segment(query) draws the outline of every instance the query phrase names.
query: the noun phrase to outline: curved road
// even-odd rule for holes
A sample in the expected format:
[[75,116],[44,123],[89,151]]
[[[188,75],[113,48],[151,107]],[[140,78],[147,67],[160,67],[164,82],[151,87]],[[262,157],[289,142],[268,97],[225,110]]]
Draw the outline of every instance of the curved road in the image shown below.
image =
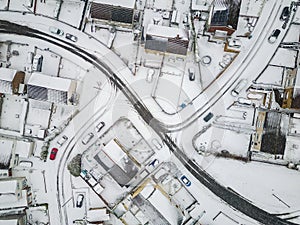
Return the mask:
[[61,40],[55,37],[49,38],[47,34],[28,27],[19,25],[2,20],[0,23],[0,32],[5,33],[11,33],[19,35],[24,35],[43,40],[62,47],[79,56],[95,66],[95,67],[101,71],[115,84],[117,88],[121,90],[147,124],[153,128],[174,154],[193,175],[205,186],[216,195],[230,205],[239,211],[265,225],[290,225],[295,224],[279,218],[255,206],[241,196],[229,190],[218,183],[214,179],[186,156],[182,152],[166,133],[167,131],[163,125],[158,121],[157,121],[135,93],[128,87],[126,83],[115,74],[110,68],[94,55],[70,42]]

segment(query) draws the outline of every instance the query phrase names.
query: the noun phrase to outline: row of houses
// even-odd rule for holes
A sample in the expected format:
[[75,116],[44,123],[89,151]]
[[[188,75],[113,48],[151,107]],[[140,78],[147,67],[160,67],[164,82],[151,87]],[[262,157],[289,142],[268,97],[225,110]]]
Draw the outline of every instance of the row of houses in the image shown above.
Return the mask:
[[[175,54],[185,55],[187,54],[190,38],[188,30],[184,28],[163,26],[156,24],[149,24],[149,26],[143,28],[142,34],[145,41],[145,49],[150,51],[165,52]],[[100,23],[113,24],[119,26],[125,26],[133,29],[134,22],[137,22],[135,18],[136,12],[138,12],[135,0],[128,0],[124,1],[116,0],[111,1],[103,0],[95,0],[90,2],[90,12],[88,18],[88,20],[95,22],[99,21]],[[241,2],[241,0],[217,0],[213,1],[210,7],[197,7],[197,1],[193,0],[192,3],[192,10],[197,11],[209,11],[209,17],[207,21],[207,31],[214,34],[222,32],[225,36],[232,35],[237,28]],[[170,10],[165,13],[171,14],[175,12],[179,13],[175,10]],[[180,18],[180,14],[175,16]]]
[[50,102],[60,104],[72,104],[72,98],[75,93],[76,89],[76,81],[68,79],[46,75],[41,73],[35,72],[29,75],[28,81],[25,85],[25,73],[22,71],[18,71],[13,69],[5,68],[0,68],[0,93],[5,94],[15,94],[13,95],[27,94],[28,98],[37,100]]

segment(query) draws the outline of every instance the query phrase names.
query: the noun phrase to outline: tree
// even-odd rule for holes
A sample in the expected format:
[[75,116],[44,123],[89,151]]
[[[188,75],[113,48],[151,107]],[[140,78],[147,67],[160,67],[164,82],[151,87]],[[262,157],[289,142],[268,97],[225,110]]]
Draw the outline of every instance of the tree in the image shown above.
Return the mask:
[[67,168],[73,176],[78,177],[80,175],[81,169],[81,159],[82,155],[81,154],[77,154],[68,164]]

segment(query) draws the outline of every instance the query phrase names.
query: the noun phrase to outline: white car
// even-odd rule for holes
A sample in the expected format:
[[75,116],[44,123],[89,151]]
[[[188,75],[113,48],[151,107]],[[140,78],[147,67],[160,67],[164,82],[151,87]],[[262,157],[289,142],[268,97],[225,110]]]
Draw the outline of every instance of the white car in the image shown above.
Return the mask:
[[273,44],[274,43],[275,43],[278,37],[281,32],[279,29],[275,29],[271,34],[268,39],[269,43]]
[[150,68],[149,70],[148,68],[146,81],[149,83],[151,83],[153,79],[154,73],[155,75],[155,70]]
[[82,144],[86,145],[94,136],[95,135],[91,132],[85,136],[82,141]]
[[57,141],[57,143],[60,147],[61,146],[68,140],[68,137],[64,135]]
[[64,34],[64,32],[60,29],[56,27],[50,26],[49,29],[50,32],[54,34],[56,34],[60,36],[63,36]]
[[233,90],[231,91],[231,95],[235,97],[239,95],[242,90],[246,87],[247,83],[247,79],[241,79],[237,84]]
[[100,132],[100,131],[105,125],[105,124],[102,120],[96,127],[96,129],[95,127],[96,132]]

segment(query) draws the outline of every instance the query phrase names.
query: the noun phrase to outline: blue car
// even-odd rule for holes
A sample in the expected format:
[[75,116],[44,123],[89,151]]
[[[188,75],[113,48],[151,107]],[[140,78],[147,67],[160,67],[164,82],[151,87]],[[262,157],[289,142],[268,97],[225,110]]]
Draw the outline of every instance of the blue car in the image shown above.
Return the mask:
[[191,184],[191,181],[184,175],[182,175],[180,179],[188,188]]

